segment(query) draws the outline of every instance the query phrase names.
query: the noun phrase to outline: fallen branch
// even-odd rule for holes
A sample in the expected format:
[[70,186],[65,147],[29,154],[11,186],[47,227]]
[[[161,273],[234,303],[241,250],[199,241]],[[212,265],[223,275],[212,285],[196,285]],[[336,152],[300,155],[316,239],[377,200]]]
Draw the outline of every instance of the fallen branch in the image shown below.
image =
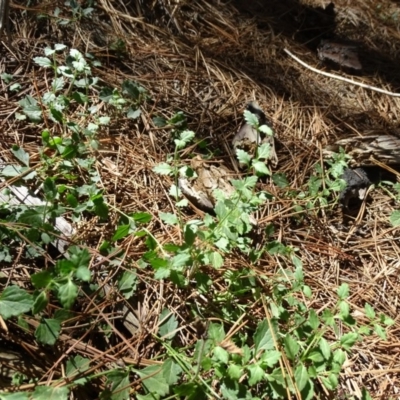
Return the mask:
[[311,66],[304,62],[285,48],[284,51],[291,57],[303,66],[311,70],[312,71],[325,76],[335,79],[353,84],[359,86],[363,88],[368,89],[384,94],[395,97],[400,97],[400,93],[396,93],[392,92],[372,86],[359,82],[355,81],[351,79],[319,70]]

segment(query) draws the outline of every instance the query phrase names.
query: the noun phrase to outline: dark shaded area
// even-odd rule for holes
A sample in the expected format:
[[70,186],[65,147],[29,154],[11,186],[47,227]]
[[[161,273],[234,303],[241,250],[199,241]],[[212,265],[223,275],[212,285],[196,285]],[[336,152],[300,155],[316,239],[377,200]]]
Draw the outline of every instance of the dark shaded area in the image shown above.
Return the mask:
[[347,185],[345,189],[341,193],[339,198],[342,203],[346,209],[352,208],[364,199],[367,191],[368,187],[371,183],[365,170],[361,168],[352,169],[348,168],[344,172],[341,178],[345,180]]
[[[334,40],[340,43],[353,45],[357,47],[362,69],[359,75],[368,76],[380,75],[387,82],[391,84],[393,92],[400,87],[400,78],[398,72],[398,66],[400,62],[400,57],[393,58],[373,49],[365,43],[353,41],[343,35],[336,32],[335,7],[332,2],[324,9],[320,7],[314,8],[306,6],[295,0],[278,0],[266,1],[260,0],[251,2],[244,0],[234,0],[232,4],[243,14],[256,19],[259,29],[267,29],[271,26],[276,34],[281,34],[306,46],[315,54],[322,40]],[[328,64],[330,68],[341,69],[340,65],[335,66],[332,62]],[[378,43],[376,43],[376,48],[381,48]]]
[[[342,177],[346,181],[347,186],[340,195],[340,200],[342,204],[345,214],[355,216],[357,215],[362,202],[364,201],[368,187],[372,184],[378,184],[383,181],[386,181],[396,183],[397,179],[395,174],[376,166],[364,166],[366,167],[351,169],[346,169]],[[392,166],[394,170],[400,171],[400,164]]]
[[320,7],[316,8],[307,7],[294,0],[265,1],[261,0],[256,1],[234,0],[233,3],[240,12],[256,19],[260,29],[272,27],[276,33],[282,34],[303,44],[307,45],[310,49],[315,50],[322,39],[330,39],[334,37],[334,33],[336,26],[334,5],[332,2],[324,9]]

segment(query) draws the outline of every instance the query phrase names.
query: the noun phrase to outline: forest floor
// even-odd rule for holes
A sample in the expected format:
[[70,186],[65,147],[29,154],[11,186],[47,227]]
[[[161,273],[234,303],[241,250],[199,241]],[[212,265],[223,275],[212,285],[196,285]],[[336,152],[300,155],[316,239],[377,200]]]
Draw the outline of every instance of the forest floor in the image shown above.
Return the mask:
[[[139,392],[144,397],[150,387],[142,387],[140,369],[160,364],[164,357],[185,348],[187,358],[193,356],[196,343],[203,338],[208,323],[221,323],[236,347],[238,337],[251,339],[260,320],[272,318],[267,306],[273,277],[294,268],[280,252],[264,252],[256,261],[238,250],[227,253],[219,270],[205,265],[201,272],[212,280],[206,292],[193,285],[180,285],[170,279],[155,279],[153,268],[136,264],[150,248],[140,235],[129,235],[113,244],[124,253],[118,266],[99,261],[103,243],[112,239],[122,214],[145,212],[153,217],[145,228],[159,244],[182,243],[182,231],[160,219],[160,213],[178,213],[169,191],[173,179],[154,173],[154,168],[174,153],[173,126],[162,126],[156,121],[168,121],[180,111],[186,116],[187,128],[195,133],[194,143],[179,153],[183,164],[197,153],[217,161],[237,175],[231,142],[242,121],[246,102],[256,99],[273,125],[279,162],[271,173],[286,177],[287,187],[280,187],[273,178],[262,178],[258,187],[270,194],[271,200],[257,212],[258,230],[270,232],[256,236],[255,247],[278,242],[293,250],[301,262],[305,284],[312,290],[312,296],[301,301],[318,315],[338,303],[338,288],[345,283],[349,288],[348,302],[353,319],[365,324],[365,304],[372,305],[377,316],[383,314],[395,322],[385,329],[384,339],[373,332],[354,344],[341,371],[338,387],[330,392],[316,379],[315,398],[360,398],[365,387],[373,399],[400,399],[400,325],[399,230],[389,220],[400,204],[389,186],[376,185],[352,215],[344,215],[342,207],[329,196],[327,207],[305,212],[307,201],[298,195],[307,192],[309,179],[322,161],[324,148],[340,139],[369,132],[395,133],[400,126],[400,97],[384,94],[307,69],[283,50],[287,49],[311,67],[391,92],[400,92],[400,5],[390,0],[336,0],[333,9],[326,0],[243,1],[208,0],[171,2],[167,0],[130,1],[98,0],[88,18],[83,13],[87,2],[74,9],[63,2],[15,1],[10,8],[11,47],[4,32],[0,55],[0,73],[14,76],[9,84],[2,75],[0,99],[1,157],[9,163],[16,161],[9,149],[16,144],[30,154],[32,168],[39,170],[43,130],[60,135],[58,126],[48,118],[36,124],[16,117],[21,112],[20,101],[28,95],[37,98],[49,89],[51,73],[33,62],[35,57],[44,57],[44,49],[61,43],[101,62],[92,64],[92,75],[99,78],[100,86],[119,88],[127,79],[143,87],[147,94],[140,103],[140,117],[130,118],[120,115],[98,131],[99,146],[94,151],[98,183],[109,209],[107,222],[87,212],[78,222],[67,213],[65,217],[77,232],[67,240],[91,253],[90,272],[100,289],[106,280],[112,291],[80,296],[74,308],[75,317],[62,325],[61,334],[53,348],[39,343],[33,332],[41,318],[51,318],[60,305],[54,296],[40,315],[23,315],[28,325],[23,330],[14,318],[4,320],[0,332],[3,356],[7,348],[29,360],[32,368],[24,369],[2,359],[2,366],[29,377],[18,382],[3,378],[3,390],[33,391],[35,381],[38,385],[69,386],[64,366],[69,357],[79,355],[91,360],[92,386],[86,385],[83,393],[73,389],[74,398],[95,398],[111,385],[101,374],[113,365],[133,367],[128,384],[132,398]],[[318,58],[317,47],[324,37],[357,45],[362,69],[357,71],[326,64]],[[29,277],[42,268],[35,260],[24,255],[24,245],[19,243],[10,263],[3,262],[2,291],[11,281],[33,293]],[[112,276],[129,267],[135,268],[136,291],[129,303],[113,286]],[[225,395],[212,371],[199,373],[209,389],[208,398],[235,398]],[[232,293],[232,279],[242,279],[244,269],[255,277],[254,292]],[[166,345],[160,338],[160,325],[173,315],[177,337]],[[135,329],[129,330],[123,324],[119,307],[125,304],[137,317]],[[204,213],[192,205],[181,209],[183,220],[203,219]],[[334,341],[352,328],[339,322],[337,331],[325,330],[325,339]],[[60,255],[49,253],[40,262],[47,267],[55,265]],[[266,398],[264,392],[253,386],[251,394]],[[255,300],[257,289],[264,293],[266,302]],[[98,100],[97,107],[108,112],[108,106]],[[296,390],[286,397],[302,398]],[[81,118],[77,107],[74,120]],[[19,84],[18,90],[12,90],[11,84]],[[199,317],[205,325],[198,329]]]

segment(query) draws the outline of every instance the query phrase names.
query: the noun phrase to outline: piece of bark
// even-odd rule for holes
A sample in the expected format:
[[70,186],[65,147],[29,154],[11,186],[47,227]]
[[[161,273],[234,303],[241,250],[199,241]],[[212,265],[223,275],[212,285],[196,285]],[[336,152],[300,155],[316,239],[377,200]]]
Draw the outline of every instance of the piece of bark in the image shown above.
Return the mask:
[[371,156],[385,164],[400,164],[400,136],[378,133],[368,133],[361,136],[356,136],[339,140],[332,145],[326,147],[324,153],[327,157],[332,152],[338,152],[341,146],[347,154],[351,156],[351,159],[349,163],[352,166],[370,166],[374,165]]
[[190,181],[185,177],[179,177],[179,186],[182,192],[195,206],[201,210],[209,213],[213,213],[214,207],[217,201],[213,192],[217,189],[220,189],[228,197],[235,191],[229,181],[229,177],[232,173],[221,165],[217,166],[203,159],[199,156],[197,156],[191,160],[191,168],[196,172],[197,176],[196,180]]
[[317,50],[319,59],[323,61],[327,60],[339,65],[339,66],[356,70],[361,70],[362,66],[359,60],[357,46],[337,42],[328,40],[323,40]]

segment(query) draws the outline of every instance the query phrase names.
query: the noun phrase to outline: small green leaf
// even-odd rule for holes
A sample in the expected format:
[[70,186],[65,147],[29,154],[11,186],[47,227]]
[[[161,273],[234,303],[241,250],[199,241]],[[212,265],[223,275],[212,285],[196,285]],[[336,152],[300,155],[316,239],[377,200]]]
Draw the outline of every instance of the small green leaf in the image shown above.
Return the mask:
[[246,367],[249,372],[250,378],[249,376],[248,382],[249,386],[252,386],[263,380],[265,375],[265,371],[257,364],[253,364]]
[[268,143],[263,143],[262,145],[257,148],[257,157],[260,159],[267,160],[270,158],[271,154],[271,145]]
[[160,219],[168,225],[175,225],[179,223],[179,219],[178,218],[175,214],[169,213],[159,212]]
[[31,276],[31,281],[37,290],[38,289],[46,287],[52,282],[52,275],[47,271],[43,271],[36,273]]
[[295,276],[298,281],[303,281],[304,279],[304,274],[302,268],[302,262],[300,258],[293,254],[292,253],[291,258],[292,262],[296,269],[296,271]]
[[184,228],[184,239],[186,246],[192,246],[194,243],[196,239],[197,226],[194,224],[186,224]]
[[311,288],[307,285],[303,285],[302,289],[303,293],[307,298],[311,298],[312,296],[312,292]]
[[43,213],[43,209],[39,207],[36,207],[36,209],[28,209],[22,212],[19,217],[19,222],[21,223],[25,223],[25,224],[37,227],[42,227],[44,220],[45,217]]
[[29,167],[29,154],[23,149],[16,145],[14,145],[11,150],[14,156],[26,166]]
[[365,311],[366,315],[370,320],[374,319],[376,315],[374,310],[372,306],[370,304],[366,303],[364,309],[365,307]]
[[66,386],[61,387],[43,386],[36,386],[31,398],[31,400],[68,400],[69,396],[69,388]]
[[153,171],[160,175],[171,175],[173,171],[173,169],[169,164],[165,163],[161,163],[153,167]]
[[140,376],[142,380],[142,384],[149,392],[162,397],[167,395],[169,391],[169,386],[163,374],[163,368],[158,365],[154,365],[135,372]]
[[229,353],[223,348],[219,346],[216,346],[214,349],[214,353],[213,351],[214,356],[213,358],[227,365],[229,360]]
[[78,294],[78,288],[70,279],[66,284],[62,285],[58,288],[58,297],[63,307],[67,309],[71,308],[75,301]]
[[63,113],[57,109],[55,108],[50,108],[50,113],[53,120],[58,122],[61,123],[63,122]]
[[236,156],[240,164],[244,165],[245,166],[249,166],[251,162],[252,156],[245,151],[241,149],[236,149]]
[[189,400],[202,399],[204,394],[204,390],[202,386],[197,386],[199,385],[193,382],[189,382],[191,383],[185,383],[173,388],[175,394],[180,397],[177,398],[184,398]]
[[264,162],[260,161],[253,161],[252,165],[255,171],[260,174],[265,175],[271,175],[271,173],[267,166]]
[[85,384],[88,379],[84,377],[77,379],[77,375],[88,370],[90,366],[90,359],[77,355],[73,358],[68,360],[66,364],[66,375],[69,379],[73,379],[74,384],[81,385]]
[[242,368],[238,365],[234,364],[230,364],[227,370],[227,373],[230,378],[238,381],[241,377],[243,373]]
[[289,360],[295,360],[296,356],[298,353],[300,349],[300,347],[297,342],[293,337],[288,334],[287,334],[284,339],[284,346],[286,354]]
[[395,324],[395,322],[392,318],[385,316],[387,315],[382,314],[381,313],[380,318],[381,323],[382,323],[388,326],[391,326]]
[[38,341],[44,344],[50,345],[54,345],[58,338],[61,330],[61,325],[60,320],[54,319],[43,319],[37,328],[35,332],[35,336]]
[[373,400],[371,396],[367,390],[368,389],[362,388],[362,395],[361,400]]
[[185,198],[184,198],[179,201],[177,201],[175,205],[180,208],[187,207],[189,204],[188,200]]
[[159,317],[159,324],[161,324],[159,327],[159,331],[160,337],[161,335],[164,340],[171,340],[176,334],[176,330],[178,327],[178,322],[176,319],[175,315],[168,310],[169,309],[164,309],[161,313]]
[[120,291],[126,299],[129,299],[134,293],[136,289],[137,281],[137,276],[135,271],[126,270],[123,274],[121,278],[118,282],[118,287]]
[[193,131],[186,130],[182,132],[181,132],[179,136],[179,139],[175,139],[174,142],[177,149],[181,149],[183,148],[194,138],[195,134]]
[[220,343],[225,337],[225,332],[223,327],[222,324],[215,323],[211,323],[208,330],[208,337],[215,343]]
[[34,57],[33,60],[36,64],[42,67],[47,68],[48,68],[53,66],[52,62],[49,58],[45,57]]
[[366,335],[370,335],[371,331],[371,330],[369,326],[361,326],[358,330],[358,334],[362,336]]
[[322,314],[322,320],[329,326],[333,326],[335,321],[334,318],[334,316],[330,310],[326,309],[325,309]]
[[374,330],[377,335],[383,340],[387,340],[386,333],[384,329],[378,324],[374,324]]
[[263,357],[263,361],[267,363],[268,367],[272,368],[273,367],[275,366],[281,357],[282,356],[281,352],[280,352],[276,350],[271,350],[264,353],[266,354]]
[[152,220],[152,216],[150,213],[142,212],[137,212],[132,215],[133,220],[138,223],[147,223],[151,221]]
[[23,289],[22,289],[17,286],[13,285],[8,287],[1,293],[0,298],[0,314],[5,320],[13,316],[19,316],[19,315],[29,311],[33,305],[34,301],[32,296]]
[[349,316],[350,312],[350,307],[347,301],[341,301],[339,302],[339,306],[340,314],[341,318],[345,319]]
[[216,252],[209,252],[208,255],[210,263],[215,269],[217,269],[221,268],[224,264],[224,260],[220,253],[215,251]]
[[319,347],[325,359],[327,360],[330,358],[331,354],[331,349],[329,344],[325,338],[321,338],[319,343]]
[[1,75],[0,73],[0,77],[6,84],[10,84],[14,77],[13,76],[13,75],[6,73],[2,73]]
[[243,114],[244,116],[245,121],[250,125],[257,128],[259,125],[259,121],[257,116],[249,111],[250,110],[245,110]]
[[400,226],[400,210],[395,210],[397,211],[393,211],[390,216],[390,222],[394,228],[395,227]]
[[343,365],[346,360],[346,354],[343,350],[339,349],[338,348],[335,352],[334,350],[333,361],[336,363],[341,366]]
[[172,358],[168,358],[163,364],[162,369],[163,373],[163,377],[164,377],[168,385],[173,386],[171,385],[176,385],[180,378],[179,376],[182,372],[182,369],[179,364],[175,363]]
[[151,119],[156,127],[163,127],[167,125],[167,122],[165,118],[157,116],[156,116]]
[[41,121],[42,111],[41,107],[39,106],[37,102],[33,97],[28,95],[23,99],[18,102],[21,107],[23,112],[28,118],[34,122],[39,122]]
[[307,360],[310,360],[317,363],[320,363],[324,361],[324,358],[321,352],[317,350],[312,350],[307,356]]
[[20,175],[26,171],[26,167],[24,167],[17,165],[8,165],[1,169],[0,174],[5,177],[15,177]]
[[258,127],[259,131],[267,135],[268,136],[273,136],[274,134],[273,130],[267,125],[262,125]]
[[129,394],[130,390],[129,371],[119,370],[120,369],[115,369],[110,371],[107,375],[107,381],[106,383],[112,393],[110,397],[107,397],[113,400],[127,400],[130,398]]
[[224,237],[222,237],[220,238],[214,242],[215,246],[222,250],[227,252],[229,249],[229,240]]
[[149,263],[155,268],[156,268],[156,273],[154,274],[154,278],[157,279],[163,279],[167,278],[171,275],[171,271],[168,267],[154,267],[154,262],[153,260]]
[[80,266],[79,266],[75,272],[75,274],[76,278],[81,280],[85,282],[89,282],[91,279],[91,273],[88,267],[82,265]]
[[112,241],[117,241],[125,237],[132,232],[131,225],[128,224],[124,225],[119,225],[115,233],[112,238]]
[[299,365],[296,369],[294,375],[296,384],[299,390],[301,391],[304,389],[308,382],[309,378],[307,371],[307,370],[304,365]]
[[173,269],[180,269],[185,266],[188,265],[191,260],[191,256],[187,250],[184,251],[186,252],[181,252],[171,258],[170,263]]
[[177,200],[181,197],[182,197],[182,194],[180,188],[174,184],[170,186],[169,195]]
[[128,110],[127,115],[128,118],[133,119],[137,119],[141,114],[141,110],[140,108],[134,109],[130,107]]
[[32,310],[33,314],[37,314],[41,312],[47,307],[48,303],[48,297],[46,292],[44,291],[42,291],[36,298],[33,305]]
[[108,205],[103,201],[100,201],[95,203],[94,211],[97,216],[99,216],[102,220],[106,220],[108,218],[109,210]]
[[344,349],[346,350],[350,350],[357,340],[358,338],[358,334],[356,333],[350,332],[346,334],[345,334],[341,337],[340,342]]
[[340,299],[343,300],[349,297],[349,288],[348,284],[344,283],[338,288],[338,292],[337,292]]
[[82,248],[78,246],[71,246],[68,250],[68,252],[70,257],[70,261],[77,267],[81,266],[85,266],[88,267],[90,262],[91,256],[89,252],[86,248]]
[[272,179],[275,185],[280,188],[285,188],[289,186],[289,183],[285,174],[281,173],[276,173],[272,175]]
[[254,337],[255,351],[256,355],[260,350],[270,350],[274,349],[274,343],[273,339],[272,334],[269,328],[268,321],[264,320],[258,324]]
[[[304,280],[304,274],[303,272],[301,260],[298,259],[300,262],[296,267],[295,274],[294,272],[294,276],[299,283],[302,283]],[[297,257],[296,256],[292,256],[292,263],[293,261],[295,265],[294,259],[297,259]]]
[[338,385],[338,376],[334,373],[330,373],[328,377],[321,377],[322,382],[323,384],[327,389],[332,391],[336,389]]
[[60,259],[62,260],[58,260],[56,264],[56,269],[62,276],[66,276],[70,274],[71,272],[75,271],[76,267],[74,263],[70,260],[64,259]]

